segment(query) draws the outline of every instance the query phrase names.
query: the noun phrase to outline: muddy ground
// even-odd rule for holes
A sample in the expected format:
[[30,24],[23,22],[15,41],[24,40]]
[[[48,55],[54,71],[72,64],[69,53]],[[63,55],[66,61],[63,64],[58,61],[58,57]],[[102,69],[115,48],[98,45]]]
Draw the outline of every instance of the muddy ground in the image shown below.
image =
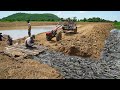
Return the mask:
[[[78,33],[76,34],[67,34],[63,33],[62,36],[62,40],[58,42],[57,43],[55,38],[52,39],[52,41],[46,41],[45,33],[43,33],[36,35],[35,42],[38,45],[42,45],[48,47],[51,51],[52,55],[46,54],[43,57],[39,56],[39,60],[41,63],[37,62],[39,61],[35,61],[35,63],[40,63],[35,66],[37,67],[33,66],[35,65],[31,66],[31,64],[27,62],[28,67],[30,68],[34,68],[36,69],[29,70],[28,68],[24,68],[25,64],[19,64],[21,63],[20,61],[16,61],[7,56],[2,53],[1,54],[1,62],[3,62],[1,65],[1,78],[62,78],[62,76],[66,77],[66,74],[61,73],[60,69],[55,67],[49,64],[48,63],[41,64],[42,63],[44,62],[44,58],[47,63],[47,60],[47,55],[51,56],[51,60],[54,59],[54,61],[59,62],[60,59],[59,59],[62,55],[62,54],[66,54],[71,57],[74,62],[74,63],[78,61],[79,63],[79,57],[85,58],[89,58],[89,60],[83,59],[86,61],[80,61],[81,63],[84,62],[89,62],[90,59],[92,63],[95,60],[100,60],[100,58],[102,50],[104,50],[105,41],[110,34],[110,30],[111,30],[114,28],[112,24],[113,23],[81,23],[83,24],[78,24]],[[16,43],[20,43],[18,44],[24,43],[24,41],[26,37],[22,38],[15,41],[13,42]],[[1,45],[0,50],[3,50],[6,45],[5,43],[1,42],[0,45]],[[45,67],[44,66],[45,64],[47,69],[46,68],[46,72],[40,71],[38,70]],[[57,55],[56,55],[52,57],[56,51],[61,53],[57,58]],[[65,56],[64,59],[66,58],[65,62],[67,67],[67,56]],[[74,72],[72,76],[68,78],[76,78],[74,74]],[[73,71],[74,69],[74,65],[72,66],[70,66]],[[72,58],[71,55],[76,57],[76,60],[73,59],[75,58]],[[69,76],[70,72],[68,71],[66,71],[68,76]],[[4,68],[7,67],[7,66],[12,67],[8,69]],[[26,70],[27,70],[30,72],[26,72],[26,74],[22,73],[25,72]],[[34,62],[33,60],[30,59],[30,62]],[[27,60],[22,60],[22,63],[25,63],[23,62]],[[78,75],[77,77],[81,78],[78,73]],[[19,65],[17,67],[16,69],[15,65]],[[78,70],[79,69],[79,65],[77,65]],[[10,62],[12,64],[9,64],[9,60]],[[53,65],[58,65],[54,63]],[[42,73],[47,73],[45,74],[40,74]],[[35,58],[38,60],[38,57]],[[37,73],[35,74],[34,74],[35,71]],[[31,75],[30,74],[30,73],[34,73]],[[63,59],[63,63],[65,64]],[[49,67],[52,66],[53,68]],[[52,53],[53,50],[54,53]],[[5,63],[8,62],[8,64]],[[85,72],[81,73],[84,74],[84,73]],[[65,69],[64,70],[68,70],[66,69]],[[34,57],[33,59],[35,59]],[[71,60],[70,58],[69,60]],[[21,73],[19,73],[20,71]],[[91,75],[93,75],[92,73]],[[87,64],[86,65],[87,67]],[[61,69],[62,70],[64,69]],[[36,71],[37,70],[39,71]],[[51,71],[52,70],[54,71]]]

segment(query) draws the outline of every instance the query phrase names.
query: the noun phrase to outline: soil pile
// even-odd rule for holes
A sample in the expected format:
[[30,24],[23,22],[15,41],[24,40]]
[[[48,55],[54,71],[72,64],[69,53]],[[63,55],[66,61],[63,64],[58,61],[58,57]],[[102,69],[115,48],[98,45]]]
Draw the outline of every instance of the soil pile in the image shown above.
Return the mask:
[[60,41],[61,45],[62,46],[58,47],[58,51],[60,51],[66,53],[70,55],[74,55],[78,56],[89,57],[99,59],[100,55],[101,52],[104,46],[104,43],[106,39],[109,35],[110,31],[113,27],[113,25],[109,23],[99,23],[97,24],[89,25],[85,28],[81,29],[79,27],[79,31],[78,34],[74,37],[70,38],[66,38],[66,39]]
[[60,74],[54,69],[51,67],[45,64],[42,64],[37,61],[36,61],[29,59],[20,60],[20,61],[13,60],[9,57],[5,55],[1,54],[0,55],[0,78],[3,79],[57,79],[61,78]]
[[0,51],[2,51],[6,48],[3,47],[7,46],[7,41],[8,35],[3,35],[4,39],[3,37],[1,42],[0,40]]

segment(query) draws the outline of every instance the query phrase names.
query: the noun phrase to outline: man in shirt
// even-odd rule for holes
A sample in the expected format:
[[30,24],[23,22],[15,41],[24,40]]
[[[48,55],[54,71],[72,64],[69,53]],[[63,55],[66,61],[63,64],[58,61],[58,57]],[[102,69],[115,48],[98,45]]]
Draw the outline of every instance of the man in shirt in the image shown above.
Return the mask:
[[0,41],[2,41],[3,36],[1,32],[0,35]]
[[8,45],[13,45],[13,43],[12,36],[11,38],[8,34],[8,40],[7,38]]
[[28,48],[33,48],[35,36],[33,34],[32,36],[27,38],[25,41],[25,46]]
[[28,35],[30,38],[31,34],[31,26],[30,21],[27,21],[28,25]]

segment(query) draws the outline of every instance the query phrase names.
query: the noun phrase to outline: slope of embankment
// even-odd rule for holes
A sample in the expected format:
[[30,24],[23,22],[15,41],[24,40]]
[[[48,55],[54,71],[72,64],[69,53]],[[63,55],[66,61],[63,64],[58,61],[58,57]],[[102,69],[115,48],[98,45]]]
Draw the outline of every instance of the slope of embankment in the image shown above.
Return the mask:
[[36,36],[36,42],[39,44],[41,44],[48,47],[53,49],[54,50],[62,52],[66,53],[64,54],[75,55],[79,56],[88,57],[96,58],[98,59],[104,46],[105,41],[108,36],[109,36],[110,30],[112,30],[114,28],[112,23],[87,23],[85,24],[78,24],[79,28],[78,26],[78,33],[76,34],[67,34],[63,33],[62,36],[62,40],[58,42],[57,43],[55,38],[53,38],[52,41],[50,41],[48,42],[45,37],[45,33],[39,34]]
[[88,57],[96,58],[98,59],[104,46],[105,41],[106,39],[109,35],[110,31],[113,27],[113,25],[108,23],[100,23],[98,24],[89,24],[84,27],[80,28],[78,28],[78,34],[74,35],[74,37],[65,38],[65,39],[60,41],[61,45],[62,44],[58,49],[58,50],[71,55],[75,55],[79,56]]
[[6,45],[7,47],[7,41],[5,37],[2,42],[1,40],[0,43],[0,79],[54,79],[63,78],[59,75],[61,74],[55,69],[45,64],[42,64],[39,62],[29,58],[29,59],[16,60],[13,58],[5,54],[3,51],[5,48]]

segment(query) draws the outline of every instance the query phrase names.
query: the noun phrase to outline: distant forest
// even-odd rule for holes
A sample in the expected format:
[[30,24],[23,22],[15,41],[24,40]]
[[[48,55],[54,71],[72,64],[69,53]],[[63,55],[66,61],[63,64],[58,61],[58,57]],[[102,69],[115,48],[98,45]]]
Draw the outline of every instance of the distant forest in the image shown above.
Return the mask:
[[[86,18],[78,20],[78,21],[85,22],[112,22],[114,21],[107,20],[97,17],[92,17],[94,18],[90,18],[86,19]],[[117,20],[116,20],[113,22],[117,22]]]
[[[28,21],[26,20],[35,21],[56,21],[54,22],[59,21],[60,21],[60,17],[59,17],[56,15],[48,13],[42,14],[35,14],[21,13],[15,13],[17,14],[13,14],[8,16],[1,19],[0,20],[0,21],[4,21],[2,22],[7,21],[11,22],[18,21]],[[119,22],[117,20],[113,21],[107,20],[97,17],[90,18],[86,19],[88,18],[81,19],[77,19],[77,17],[72,17],[74,18],[68,18],[72,20],[73,20],[73,19],[78,22]]]

